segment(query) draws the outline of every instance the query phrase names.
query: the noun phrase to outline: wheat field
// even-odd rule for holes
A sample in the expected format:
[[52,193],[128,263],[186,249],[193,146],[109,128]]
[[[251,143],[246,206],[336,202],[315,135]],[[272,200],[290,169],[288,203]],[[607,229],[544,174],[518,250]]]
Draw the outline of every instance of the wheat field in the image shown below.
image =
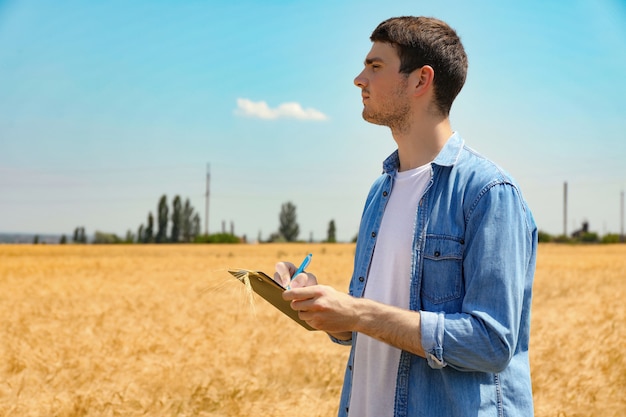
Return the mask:
[[[244,286],[227,273],[228,268],[260,269],[271,274],[277,260],[290,260],[297,264],[309,251],[314,254],[310,270],[324,282],[346,290],[352,267],[354,244],[269,244],[265,245],[0,245],[0,416],[297,416],[308,417],[335,416],[348,349],[334,344],[321,332],[307,332],[256,296],[250,297]],[[541,417],[626,416],[626,245],[578,246],[540,245],[533,303],[531,357],[536,415]]]

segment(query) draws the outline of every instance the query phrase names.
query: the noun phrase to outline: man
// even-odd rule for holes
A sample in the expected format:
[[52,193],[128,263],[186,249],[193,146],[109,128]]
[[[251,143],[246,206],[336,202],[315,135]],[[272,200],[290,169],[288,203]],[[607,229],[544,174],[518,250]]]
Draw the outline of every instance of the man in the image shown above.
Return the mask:
[[[334,342],[351,345],[339,410],[339,416],[361,417],[408,416],[533,416],[533,408],[528,351],[532,284],[536,259],[537,233],[535,223],[516,183],[503,170],[466,146],[460,135],[452,130],[449,118],[450,107],[465,82],[468,58],[455,31],[442,21],[421,17],[400,17],[382,22],[371,35],[373,45],[365,60],[365,67],[354,82],[362,91],[364,120],[389,127],[398,149],[383,162],[384,173],[375,181],[367,198],[361,222],[349,295],[319,284],[312,274],[299,274],[284,295],[302,319],[315,328],[328,332]],[[286,284],[297,268],[287,262],[277,264],[275,279]]]

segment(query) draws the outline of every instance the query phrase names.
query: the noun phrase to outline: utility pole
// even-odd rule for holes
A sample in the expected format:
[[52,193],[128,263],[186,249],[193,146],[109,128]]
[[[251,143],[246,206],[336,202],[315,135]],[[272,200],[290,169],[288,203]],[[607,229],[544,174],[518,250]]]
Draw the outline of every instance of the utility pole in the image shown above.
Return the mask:
[[568,192],[567,186],[567,182],[564,182],[564,190],[563,211],[563,236],[567,238],[567,190]]
[[210,164],[207,163],[206,185],[205,204],[205,235],[208,236],[209,231],[208,227],[209,223],[209,207],[210,185]]

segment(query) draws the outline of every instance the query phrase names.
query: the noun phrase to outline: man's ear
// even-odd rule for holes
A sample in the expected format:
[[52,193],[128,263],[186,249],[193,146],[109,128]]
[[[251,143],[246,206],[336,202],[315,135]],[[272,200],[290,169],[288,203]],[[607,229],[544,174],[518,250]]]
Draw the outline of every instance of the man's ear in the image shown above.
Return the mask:
[[413,96],[420,96],[431,90],[433,85],[434,79],[434,70],[430,65],[425,65],[420,68],[415,70],[410,74],[409,78],[410,84],[413,88]]

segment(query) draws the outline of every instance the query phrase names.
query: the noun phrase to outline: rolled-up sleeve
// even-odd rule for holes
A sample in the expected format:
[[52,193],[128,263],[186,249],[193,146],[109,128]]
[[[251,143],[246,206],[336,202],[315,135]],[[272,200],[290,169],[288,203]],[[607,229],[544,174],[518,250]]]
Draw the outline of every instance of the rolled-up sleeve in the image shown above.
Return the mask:
[[328,335],[331,341],[337,344],[347,346],[351,346],[352,344],[353,338],[347,339],[349,340],[344,340],[336,338],[333,336],[329,334]]
[[426,358],[430,367],[434,369],[439,369],[445,367],[446,364],[443,358],[443,342],[445,317],[444,313],[440,312],[420,311],[421,329],[421,338],[422,346],[426,354]]

